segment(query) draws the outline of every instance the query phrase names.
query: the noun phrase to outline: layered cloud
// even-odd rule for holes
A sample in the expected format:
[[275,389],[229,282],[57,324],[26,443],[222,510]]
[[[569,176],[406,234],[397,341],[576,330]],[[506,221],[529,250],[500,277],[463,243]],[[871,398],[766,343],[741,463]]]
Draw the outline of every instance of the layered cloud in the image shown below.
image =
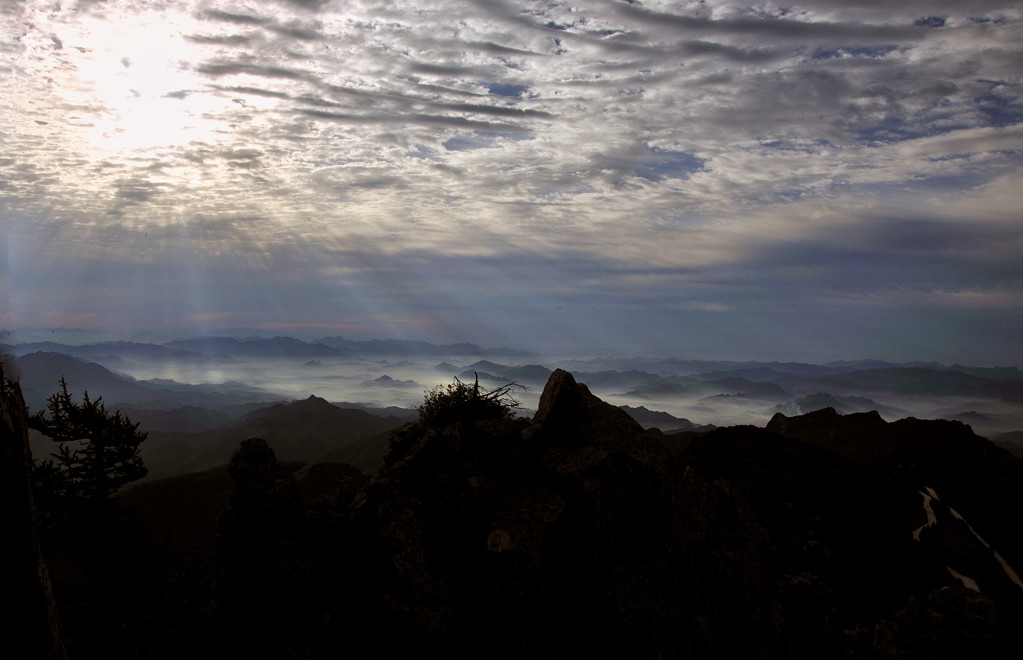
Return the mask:
[[26,255],[12,258],[11,305],[27,315],[46,272],[61,273],[60,260],[119,264],[132,272],[174,272],[190,266],[205,302],[173,313],[203,315],[231,308],[241,322],[259,323],[259,302],[215,290],[256,280],[291,318],[306,296],[322,301],[324,324],[352,310],[403,330],[457,314],[478,318],[477,333],[510,326],[500,309],[527,319],[544,309],[578,310],[577,326],[615,328],[624,313],[671,344],[674,323],[729,315],[729,324],[758,309],[849,309],[929,306],[927,314],[948,307],[1020,312],[1018,190],[1023,134],[1023,6],[1005,2],[804,2],[800,3],[529,1],[398,3],[310,1],[124,2],[28,2],[5,5],[0,70],[8,99],[0,105],[0,186],[13,246]]

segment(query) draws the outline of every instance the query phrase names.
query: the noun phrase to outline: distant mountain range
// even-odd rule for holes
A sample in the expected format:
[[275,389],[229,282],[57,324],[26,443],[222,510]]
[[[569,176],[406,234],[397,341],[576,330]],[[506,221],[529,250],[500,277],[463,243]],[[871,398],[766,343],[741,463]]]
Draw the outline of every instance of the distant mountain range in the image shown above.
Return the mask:
[[772,411],[792,415],[807,413],[824,408],[832,408],[843,414],[859,412],[877,411],[886,417],[893,418],[905,413],[896,407],[881,404],[867,397],[834,395],[823,392],[817,392],[773,407]]
[[656,428],[664,432],[683,431],[707,431],[715,429],[714,425],[698,425],[685,418],[679,418],[662,411],[652,411],[642,406],[636,407],[624,405],[618,407],[646,429]]
[[106,404],[132,404],[149,408],[175,408],[188,405],[217,408],[278,398],[240,383],[223,383],[213,386],[182,384],[167,380],[138,381],[112,372],[103,366],[67,354],[51,352],[34,352],[18,356],[15,365],[16,374],[20,381],[26,402],[33,409],[42,409],[48,397],[58,389],[60,378],[66,379],[69,391],[77,398],[87,389],[93,399],[102,396]]
[[[265,385],[244,382],[245,376],[215,384],[193,385],[162,379],[138,380],[122,375],[143,364],[149,374],[183,365],[201,370],[211,365],[220,373],[246,373],[247,365],[264,365],[267,373],[282,368],[297,369],[291,378],[311,383],[302,395],[321,394],[312,383],[331,383],[347,377],[346,365],[353,365],[351,389],[380,407],[397,404],[408,409],[416,391],[429,389],[441,375],[468,381],[477,378],[487,388],[515,382],[535,392],[560,364],[544,364],[536,356],[503,348],[490,349],[467,343],[440,345],[421,341],[389,339],[358,341],[333,336],[310,342],[288,337],[214,337],[185,339],[159,344],[118,341],[76,345],[42,342],[0,347],[3,352],[16,357],[7,369],[19,373],[28,406],[39,410],[64,376],[76,397],[86,387],[93,396],[103,395],[105,402],[133,411],[153,429],[165,431],[199,431],[263,405],[295,398]],[[638,357],[623,359],[596,358],[563,362],[596,392],[637,408],[698,410],[674,405],[677,401],[699,404],[700,424],[716,424],[715,412],[729,407],[767,418],[774,413],[799,414],[830,406],[844,413],[877,411],[889,419],[910,414],[959,419],[989,437],[1023,429],[1023,373],[1016,367],[978,367],[917,362],[902,364],[871,360],[811,364],[790,362],[713,361]],[[157,410],[179,412],[155,415]]]
[[110,358],[164,360],[204,359],[213,357],[232,358],[282,357],[312,359],[320,357],[339,357],[350,355],[478,356],[482,355],[527,356],[527,352],[510,348],[484,348],[468,343],[440,345],[423,341],[388,339],[355,341],[336,336],[309,342],[286,336],[238,338],[234,337],[215,336],[177,340],[159,344],[118,341],[72,345],[53,342],[34,342],[4,346],[3,352],[19,356],[34,352],[53,352],[87,359]]

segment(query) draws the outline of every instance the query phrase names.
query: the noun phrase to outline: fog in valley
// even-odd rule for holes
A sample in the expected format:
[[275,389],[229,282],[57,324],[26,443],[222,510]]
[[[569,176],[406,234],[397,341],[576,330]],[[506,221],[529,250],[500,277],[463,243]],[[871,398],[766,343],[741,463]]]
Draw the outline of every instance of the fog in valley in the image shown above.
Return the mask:
[[[1023,428],[1023,375],[1015,368],[979,368],[931,363],[895,363],[865,360],[822,364],[689,360],[678,358],[542,355],[508,349],[489,349],[467,344],[442,346],[418,342],[385,341],[353,342],[338,338],[307,342],[289,338],[223,339],[190,340],[159,345],[114,342],[78,345],[34,343],[7,348],[33,371],[22,375],[29,405],[40,407],[64,375],[72,392],[87,388],[92,396],[104,396],[106,402],[136,410],[174,409],[186,406],[219,410],[230,416],[266,403],[295,401],[315,396],[333,403],[370,409],[400,408],[412,415],[427,391],[458,379],[471,382],[476,377],[485,389],[513,383],[522,416],[532,415],[550,371],[560,367],[571,372],[597,396],[615,405],[666,414],[638,420],[666,431],[704,426],[765,425],[775,413],[798,414],[830,406],[844,414],[876,410],[888,422],[905,417],[956,419],[971,425],[976,433],[991,438]],[[80,368],[87,363],[99,365],[135,388],[112,385]],[[142,414],[143,427],[158,432],[160,424]]]

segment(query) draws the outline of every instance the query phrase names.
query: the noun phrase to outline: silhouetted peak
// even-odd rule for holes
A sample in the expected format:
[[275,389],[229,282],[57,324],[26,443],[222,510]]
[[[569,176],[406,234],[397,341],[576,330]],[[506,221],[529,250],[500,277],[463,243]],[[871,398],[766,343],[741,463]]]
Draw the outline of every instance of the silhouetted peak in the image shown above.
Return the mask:
[[241,420],[273,419],[280,420],[291,419],[312,415],[335,412],[341,409],[322,398],[312,395],[307,398],[287,403],[279,403],[263,408],[259,408],[242,416]]
[[333,407],[333,404],[322,398],[311,394],[308,398],[294,404],[297,407],[314,407],[322,408],[326,406],[330,406]]
[[626,405],[617,406],[627,413],[645,428],[657,428],[662,431],[687,430],[694,429],[699,426],[685,418],[676,417],[666,412],[651,410],[643,406],[634,407]]
[[595,441],[612,443],[643,437],[645,433],[644,428],[627,413],[593,395],[585,384],[578,383],[570,373],[558,368],[550,376],[542,394],[533,421],[536,432],[547,441],[575,444]]
[[[577,406],[581,400],[579,392],[580,387],[570,373],[560,368],[551,373],[539,400],[538,409],[534,417],[534,422],[543,423],[551,413],[556,406],[572,405]],[[581,388],[586,389],[584,384]]]
[[888,423],[875,411],[842,415],[829,408],[793,417],[776,414],[767,425],[766,430],[794,439],[828,448],[848,458],[864,462],[885,470],[919,470],[962,468],[969,466],[979,469],[981,465],[1007,458],[1006,454],[985,439],[975,435],[969,425],[953,420],[923,420],[910,417]]
[[875,432],[887,424],[877,411],[841,415],[832,407],[828,407],[804,414],[790,417],[777,412],[765,427],[769,431],[796,439],[821,443],[822,439],[827,441],[840,442],[853,435],[861,436],[866,432]]
[[776,413],[767,424],[766,429],[770,431],[784,435],[794,424],[797,425],[805,423],[818,423],[832,422],[840,416],[834,407],[825,407],[818,410],[798,416],[788,416],[780,412]]

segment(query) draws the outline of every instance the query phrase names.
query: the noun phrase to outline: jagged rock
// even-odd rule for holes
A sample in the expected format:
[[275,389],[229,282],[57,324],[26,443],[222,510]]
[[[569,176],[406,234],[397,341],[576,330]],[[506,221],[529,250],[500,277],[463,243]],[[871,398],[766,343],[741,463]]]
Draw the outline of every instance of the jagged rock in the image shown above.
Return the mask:
[[[1023,504],[1023,462],[989,441],[974,434],[969,426],[957,421],[907,418],[888,423],[875,413],[840,415],[831,408],[796,417],[775,414],[766,429],[804,442],[827,448],[845,458],[865,465],[915,491],[917,499],[928,488],[938,492],[941,502],[966,518],[988,543],[999,551],[1011,566],[1023,566],[1023,527],[1006,523],[1006,511],[1019,511]],[[1023,609],[1023,590],[1011,587],[1006,595]]]
[[25,404],[18,384],[6,380],[0,362],[0,529],[4,530],[6,553],[3,582],[4,644],[25,657],[61,660],[67,657],[60,620],[48,573],[39,544],[34,517],[30,477],[31,454],[29,450]]
[[661,436],[659,431],[647,431],[626,412],[601,400],[590,392],[586,385],[577,383],[569,372],[558,369],[552,373],[542,394],[532,425],[524,435],[528,442],[542,447],[544,464],[561,473],[583,472],[599,464],[611,453],[617,452],[625,454],[648,466],[662,465],[667,459],[668,447],[658,440]]
[[[913,519],[916,556],[906,556],[906,575],[919,575],[906,588],[910,595],[903,609],[885,618],[875,645],[887,655],[900,656],[893,648],[912,649],[922,657],[959,657],[964,639],[973,639],[979,647],[991,649],[1019,644],[1007,616],[1023,616],[1023,585],[1011,577],[1012,567],[1023,565],[1023,534],[1017,525],[1006,524],[1006,514],[1023,507],[1023,462],[973,433],[969,426],[956,421],[907,419],[886,423],[875,413],[840,415],[830,408],[797,417],[774,416],[767,428],[810,444],[823,447],[857,465],[869,466],[870,472],[838,488],[848,491],[858,504],[870,495],[888,491],[893,499],[884,516],[877,509],[856,537],[870,540],[881,564],[892,567],[891,549],[907,538],[892,540],[898,525],[888,535],[878,535],[870,528],[900,509]],[[963,588],[952,569],[957,568],[981,593]]]
[[770,544],[763,529],[736,494],[677,463],[659,434],[649,434],[624,412],[596,398],[565,371],[553,372],[534,420],[489,420],[430,429],[413,423],[395,432],[383,471],[366,490],[349,536],[363,538],[385,558],[367,566],[362,601],[381,605],[377,619],[459,656],[500,640],[507,656],[603,654],[774,657],[790,646],[774,588],[777,578]]
[[533,418],[534,433],[541,442],[546,441],[566,446],[583,445],[611,446],[633,441],[646,435],[643,427],[623,410],[607,404],[592,394],[585,385],[577,383],[569,372],[557,368],[551,375],[540,397],[537,411]]
[[392,432],[383,468],[371,479],[343,466],[300,467],[297,484],[266,443],[246,440],[231,463],[237,491],[222,526],[217,593],[232,652],[290,657],[437,655],[518,657],[881,658],[954,657],[974,649],[989,658],[1020,647],[1023,594],[997,561],[1022,566],[1023,538],[1006,514],[1022,507],[1020,462],[994,450],[963,425],[914,420],[886,423],[875,415],[820,411],[804,417],[775,417],[767,428],[733,427],[677,438],[644,430],[620,410],[595,397],[566,371],[553,371],[533,420],[491,413],[410,423]]
[[787,416],[781,413],[775,414],[765,428],[771,432],[805,441],[811,441],[831,447],[839,447],[849,442],[855,442],[866,434],[874,434],[886,425],[884,419],[875,411],[842,415],[837,412],[834,407],[826,407],[798,416]]
[[[837,449],[881,456],[898,442],[865,449],[861,441],[894,432],[924,433],[912,423],[888,425],[875,414],[842,416],[827,410],[802,418],[775,417],[768,430],[743,427],[716,430],[676,447],[662,434],[646,432],[624,412],[598,399],[564,370],[552,372],[533,421],[493,420],[432,428],[416,422],[394,433],[384,468],[364,492],[346,529],[351,538],[362,538],[367,572],[360,600],[378,604],[376,615],[364,617],[449,654],[466,655],[499,641],[507,655],[561,656],[610,653],[644,656],[780,658],[912,656],[918,641],[939,632],[922,628],[912,602],[955,582],[939,559],[912,538],[922,513],[916,488],[864,461],[849,461]],[[953,445],[975,445],[956,426],[936,430]],[[983,639],[1015,639],[997,616]],[[984,609],[949,601],[947,611],[980,612]]]
[[947,461],[949,451],[965,459],[975,456],[1002,452],[992,444],[974,434],[969,426],[957,421],[907,418],[890,423],[884,421],[876,411],[841,415],[833,408],[826,408],[792,418],[777,412],[766,426],[767,430],[792,438],[829,448],[849,458],[884,468],[897,468],[904,460],[929,462],[933,459],[942,462]]

